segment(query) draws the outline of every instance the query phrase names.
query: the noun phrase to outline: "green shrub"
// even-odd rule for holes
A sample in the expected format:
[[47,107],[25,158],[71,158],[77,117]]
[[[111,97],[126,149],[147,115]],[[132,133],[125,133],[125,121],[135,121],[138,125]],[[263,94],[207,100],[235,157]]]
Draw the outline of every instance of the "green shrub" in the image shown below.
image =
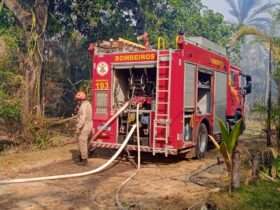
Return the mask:
[[2,29],[2,30],[10,28],[10,27],[15,25],[16,24],[16,20],[14,16],[10,10],[4,7],[3,6],[3,1],[1,0],[0,3],[0,29]]
[[255,184],[255,185],[243,187],[238,193],[240,197],[240,201],[241,201],[238,209],[255,210],[279,210],[280,206],[280,198],[279,200],[280,193],[279,191],[280,183],[272,183],[264,181],[260,181]]
[[9,122],[13,121],[16,122],[20,122],[20,115],[21,117],[20,106],[17,104],[9,104],[2,106],[0,104],[0,118],[4,119],[5,121],[9,121]]
[[39,129],[34,129],[31,131],[33,139],[33,142],[32,142],[37,148],[42,149],[46,149],[48,146],[50,142],[49,139],[50,141],[50,136],[47,129],[41,128]]
[[216,205],[219,210],[280,210],[280,198],[279,200],[280,192],[280,182],[272,183],[274,182],[261,181],[257,181],[255,184],[241,187],[241,188],[230,195],[228,193],[222,192],[212,194],[209,200]]
[[19,72],[19,49],[21,41],[20,42],[22,36],[20,31],[15,26],[15,20],[10,12],[4,8],[0,12],[0,82],[0,123],[4,125],[8,130],[15,130],[15,126],[17,128],[21,120],[21,106],[19,94],[21,90],[22,84],[22,77]]
[[274,160],[273,165],[275,168],[277,175],[278,178],[280,178],[280,157],[279,156]]
[[42,149],[46,149],[50,142],[51,135],[50,134],[45,122],[43,118],[30,118],[28,125],[26,125],[28,129],[28,134],[29,138],[28,139],[29,143],[33,145],[37,148]]

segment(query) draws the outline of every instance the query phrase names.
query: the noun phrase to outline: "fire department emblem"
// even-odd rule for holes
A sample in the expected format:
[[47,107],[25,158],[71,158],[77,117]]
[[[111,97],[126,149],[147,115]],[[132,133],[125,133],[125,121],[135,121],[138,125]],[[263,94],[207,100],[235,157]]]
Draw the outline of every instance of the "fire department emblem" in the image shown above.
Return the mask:
[[104,76],[108,73],[109,69],[108,64],[104,62],[99,62],[101,63],[98,63],[97,67],[97,71],[98,75],[103,76]]

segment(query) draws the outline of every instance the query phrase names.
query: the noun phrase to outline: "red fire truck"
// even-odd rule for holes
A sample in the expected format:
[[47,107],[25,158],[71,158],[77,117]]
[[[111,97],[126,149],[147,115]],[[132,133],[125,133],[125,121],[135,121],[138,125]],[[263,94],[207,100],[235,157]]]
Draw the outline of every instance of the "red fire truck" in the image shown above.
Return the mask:
[[[122,39],[101,42],[90,45],[89,49],[92,59],[92,87],[93,127],[94,137],[90,145],[95,148],[106,148],[115,149],[119,148],[132,126],[136,121],[136,104],[141,104],[139,118],[140,129],[141,151],[154,153],[162,153],[166,155],[191,154],[201,158],[207,150],[208,144],[208,134],[216,135],[220,133],[217,119],[221,119],[231,124],[243,117],[245,96],[251,92],[251,77],[243,74],[238,67],[231,65],[224,48],[202,37],[191,37],[187,39],[180,37],[177,40],[177,49],[164,49],[164,40],[159,38],[158,49],[154,49]],[[127,150],[137,150],[135,133],[130,139],[127,146]]]

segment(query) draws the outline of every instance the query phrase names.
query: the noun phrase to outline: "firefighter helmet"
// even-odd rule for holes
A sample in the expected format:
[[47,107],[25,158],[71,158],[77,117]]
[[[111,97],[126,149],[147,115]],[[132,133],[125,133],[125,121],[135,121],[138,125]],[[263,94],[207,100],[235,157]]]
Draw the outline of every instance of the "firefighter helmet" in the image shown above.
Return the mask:
[[81,91],[80,91],[76,93],[75,98],[77,100],[85,100],[86,99],[86,95],[85,92]]

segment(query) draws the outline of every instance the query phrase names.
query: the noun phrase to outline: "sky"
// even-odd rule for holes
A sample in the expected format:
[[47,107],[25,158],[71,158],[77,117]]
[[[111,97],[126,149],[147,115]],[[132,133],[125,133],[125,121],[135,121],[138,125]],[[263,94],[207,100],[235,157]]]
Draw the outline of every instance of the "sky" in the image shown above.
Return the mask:
[[229,7],[226,1],[227,0],[202,0],[202,3],[205,5],[209,8],[214,10],[215,11],[222,13],[224,15],[225,19],[229,21],[233,19],[232,18],[229,13],[228,10],[229,12]]

